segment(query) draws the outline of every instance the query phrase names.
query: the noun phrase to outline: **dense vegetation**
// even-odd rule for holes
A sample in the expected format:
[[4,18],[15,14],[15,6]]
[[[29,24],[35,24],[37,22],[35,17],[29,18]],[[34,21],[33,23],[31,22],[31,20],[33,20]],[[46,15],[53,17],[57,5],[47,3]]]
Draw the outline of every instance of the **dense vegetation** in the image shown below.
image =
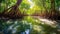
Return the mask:
[[0,0],[0,34],[60,34],[60,20],[59,22],[60,18],[60,0]]

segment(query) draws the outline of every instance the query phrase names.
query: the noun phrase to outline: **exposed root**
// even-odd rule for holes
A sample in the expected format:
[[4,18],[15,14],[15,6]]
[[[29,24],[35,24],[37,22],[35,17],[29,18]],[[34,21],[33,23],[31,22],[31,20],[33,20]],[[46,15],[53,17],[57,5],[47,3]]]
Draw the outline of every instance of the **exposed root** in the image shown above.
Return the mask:
[[21,18],[19,19],[23,18],[24,15],[21,13],[18,7],[19,6],[14,5],[16,6],[14,6],[7,10],[3,12],[1,13],[3,14],[0,14],[2,17],[12,19],[17,19]]

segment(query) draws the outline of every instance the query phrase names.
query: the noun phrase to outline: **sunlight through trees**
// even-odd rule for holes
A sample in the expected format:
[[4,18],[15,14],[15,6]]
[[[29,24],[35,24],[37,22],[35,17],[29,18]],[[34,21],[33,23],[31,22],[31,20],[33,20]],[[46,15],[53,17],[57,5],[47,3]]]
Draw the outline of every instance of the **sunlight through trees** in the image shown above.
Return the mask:
[[0,34],[60,34],[60,0],[0,0]]

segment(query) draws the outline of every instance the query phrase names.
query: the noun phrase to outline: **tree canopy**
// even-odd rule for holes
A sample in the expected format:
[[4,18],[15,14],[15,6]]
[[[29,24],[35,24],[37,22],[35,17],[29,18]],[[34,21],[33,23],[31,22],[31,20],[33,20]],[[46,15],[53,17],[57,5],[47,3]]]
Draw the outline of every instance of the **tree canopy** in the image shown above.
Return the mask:
[[60,34],[60,0],[0,0],[0,34]]

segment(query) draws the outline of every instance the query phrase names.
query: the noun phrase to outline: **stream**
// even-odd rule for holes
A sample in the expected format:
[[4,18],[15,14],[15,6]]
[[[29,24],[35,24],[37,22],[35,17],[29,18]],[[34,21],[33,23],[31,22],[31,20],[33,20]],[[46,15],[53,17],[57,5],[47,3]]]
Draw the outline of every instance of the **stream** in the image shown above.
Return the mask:
[[[0,20],[1,25],[0,23],[0,25],[1,29],[0,27],[0,33],[7,34],[29,34],[34,30],[38,31],[36,32],[41,31],[40,28],[41,26],[35,25],[37,24],[33,24],[30,22],[29,24],[28,20],[23,20],[25,19],[22,20],[16,19],[18,20],[6,20],[8,21]],[[57,30],[60,31],[60,24],[58,22],[58,25],[56,21],[52,21],[47,19],[42,19],[44,18],[37,17],[38,21],[42,23],[42,24],[46,24],[52,27],[57,27]],[[37,19],[34,17],[30,17],[30,18]],[[26,19],[29,18],[29,17],[24,18]],[[37,33],[39,34],[41,32]],[[42,29],[44,28],[41,28],[41,30]],[[33,20],[35,21],[37,20]]]

